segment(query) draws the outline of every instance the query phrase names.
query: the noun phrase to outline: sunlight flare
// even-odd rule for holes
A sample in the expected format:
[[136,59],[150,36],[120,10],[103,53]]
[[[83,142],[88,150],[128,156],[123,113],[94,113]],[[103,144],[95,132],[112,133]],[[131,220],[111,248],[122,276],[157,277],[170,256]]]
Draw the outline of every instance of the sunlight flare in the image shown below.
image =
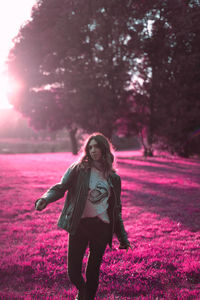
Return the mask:
[[9,81],[7,77],[1,75],[0,78],[0,92],[1,90],[0,99],[0,108],[5,109],[13,108],[12,107],[12,106],[8,101],[8,100],[7,96],[10,91],[9,86]]
[[22,0],[18,1],[8,0],[3,2],[1,6],[0,15],[0,37],[1,41],[0,58],[0,109],[11,108],[13,107],[8,101],[7,97],[8,93],[12,92],[19,84],[17,83],[10,84],[10,80],[6,77],[5,72],[5,64],[9,51],[13,46],[13,39],[17,34],[21,26],[24,22],[30,18],[31,9],[36,2],[36,0]]
[[0,108],[3,109],[9,109],[13,107],[13,105],[7,100],[10,98],[14,98],[15,93],[17,93],[23,88],[23,84],[5,75],[3,77],[1,74],[0,79],[0,92],[1,90],[0,99]]

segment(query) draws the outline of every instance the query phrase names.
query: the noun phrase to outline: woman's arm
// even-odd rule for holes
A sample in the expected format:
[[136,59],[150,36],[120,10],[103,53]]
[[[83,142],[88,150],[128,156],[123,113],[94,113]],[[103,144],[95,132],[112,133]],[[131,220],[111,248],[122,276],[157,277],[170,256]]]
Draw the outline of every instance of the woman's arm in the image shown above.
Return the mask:
[[72,185],[75,174],[76,168],[74,164],[66,171],[66,172],[61,179],[60,183],[58,183],[49,188],[42,196],[42,197],[36,200],[35,204],[35,208],[38,210],[43,210],[49,203],[54,202],[63,197],[65,193],[71,186]]
[[118,215],[115,226],[115,232],[118,239],[120,243],[120,248],[122,249],[126,249],[130,247],[130,242],[129,242],[127,233],[124,227],[124,225],[121,215],[121,213],[118,213]]
[[120,249],[127,249],[132,246],[130,246],[130,242],[129,242],[127,233],[124,227],[124,224],[122,218],[122,214],[121,195],[121,179],[122,178],[118,177],[118,181],[116,187],[116,196],[117,200],[116,211],[115,230],[115,233],[120,243]]

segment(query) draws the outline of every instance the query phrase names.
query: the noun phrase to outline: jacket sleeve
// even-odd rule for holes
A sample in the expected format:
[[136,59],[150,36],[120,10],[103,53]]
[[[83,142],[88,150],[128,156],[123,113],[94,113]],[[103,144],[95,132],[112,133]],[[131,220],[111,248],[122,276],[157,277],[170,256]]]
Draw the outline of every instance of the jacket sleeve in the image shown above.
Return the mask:
[[122,218],[122,213],[121,196],[121,179],[119,176],[118,179],[116,190],[116,196],[117,200],[116,211],[115,229],[115,233],[120,243],[120,245],[130,245],[130,243],[128,240],[127,232],[126,231],[124,227],[124,224]]
[[38,200],[43,199],[47,202],[45,203],[48,204],[52,202],[54,202],[63,197],[66,191],[67,190],[72,186],[73,180],[76,175],[75,172],[76,167],[73,165],[69,167],[69,168],[65,173],[61,179],[62,180],[58,183],[49,188],[40,198],[36,200],[35,205],[36,206]]

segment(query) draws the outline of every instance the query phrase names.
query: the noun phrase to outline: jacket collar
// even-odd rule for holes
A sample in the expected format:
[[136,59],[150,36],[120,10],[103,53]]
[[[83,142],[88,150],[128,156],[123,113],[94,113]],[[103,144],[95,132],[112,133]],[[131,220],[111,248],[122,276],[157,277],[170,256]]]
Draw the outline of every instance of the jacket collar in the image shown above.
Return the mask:
[[108,180],[107,180],[109,185],[111,185],[109,186],[113,188],[112,177],[112,175],[109,175]]

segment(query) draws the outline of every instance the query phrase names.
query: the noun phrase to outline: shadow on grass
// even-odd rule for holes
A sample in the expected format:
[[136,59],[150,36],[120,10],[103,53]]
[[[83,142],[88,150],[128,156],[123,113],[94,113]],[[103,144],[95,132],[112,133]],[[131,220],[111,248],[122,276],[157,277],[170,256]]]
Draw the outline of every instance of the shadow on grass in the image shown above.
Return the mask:
[[[141,166],[128,161],[120,161],[119,164],[122,174],[122,178],[124,182],[123,190],[125,201],[125,205],[130,206],[135,206],[144,207],[148,210],[163,217],[167,217],[178,223],[180,223],[192,232],[196,232],[200,230],[200,209],[199,205],[200,193],[199,185],[200,177],[200,173],[197,168],[188,172],[187,167],[183,166],[183,170],[178,170],[176,165],[173,166],[169,164],[163,164],[163,167],[159,167],[151,165],[147,165],[149,161],[146,162]],[[126,171],[123,174],[123,167],[127,170],[132,171],[131,173]],[[150,173],[147,178],[143,173]]]
[[[168,173],[174,174],[187,175],[187,177],[191,177],[192,179],[198,183],[199,183],[200,179],[200,163],[196,162],[195,164],[196,168],[195,170],[191,171],[191,166],[190,164],[186,165],[183,163],[167,162],[147,160],[142,160],[138,159],[134,160],[129,160],[125,161],[120,159],[118,161],[119,166],[123,166],[134,171],[139,170],[143,170],[143,171],[155,173],[155,169],[156,167],[156,172],[162,172],[163,174]],[[144,164],[140,165],[135,164],[135,161],[142,161],[143,163]],[[160,164],[161,166],[159,167],[156,165]]]

